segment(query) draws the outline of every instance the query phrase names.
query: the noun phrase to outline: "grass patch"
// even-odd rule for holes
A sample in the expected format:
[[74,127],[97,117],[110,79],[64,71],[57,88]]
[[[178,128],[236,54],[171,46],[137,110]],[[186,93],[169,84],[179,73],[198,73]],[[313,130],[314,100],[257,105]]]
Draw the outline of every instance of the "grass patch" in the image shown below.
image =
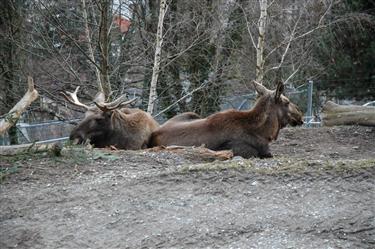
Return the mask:
[[18,172],[23,169],[22,168],[25,163],[25,161],[32,160],[37,160],[41,158],[46,156],[45,153],[39,153],[42,154],[37,153],[23,152],[25,153],[21,153],[13,155],[5,156],[1,156],[0,169],[0,183],[1,183],[10,175]]
[[212,171],[233,170],[249,170],[253,167],[253,163],[249,160],[246,160],[238,162],[235,161],[217,162],[208,163],[194,164],[185,165],[181,167],[180,172],[185,173],[191,172],[206,171]]
[[18,172],[19,168],[19,166],[17,165],[14,166],[2,168],[0,168],[0,183],[2,183],[5,179],[7,177],[11,174]]
[[280,158],[264,159],[246,159],[237,161],[217,162],[187,165],[181,167],[179,172],[184,174],[191,172],[208,172],[212,171],[235,170],[246,171],[254,173],[270,175],[281,174],[322,173],[331,172],[344,173],[375,169],[375,159],[349,160],[315,160],[293,159],[278,157]]
[[74,167],[77,165],[88,165],[95,161],[101,160],[114,161],[121,157],[110,151],[90,148],[84,146],[67,144],[58,150],[57,154],[55,150],[41,151],[23,151],[13,155],[5,156],[1,156],[0,165],[0,184],[10,175],[22,171],[26,167],[30,168],[37,167],[39,163],[44,161],[44,165],[48,165],[48,167]]
[[104,151],[106,150],[92,148],[78,145],[73,145],[75,146],[67,146],[63,148],[62,153],[62,157],[55,159],[60,161],[64,161],[68,160],[69,162],[81,164],[86,164],[93,161],[100,160],[105,160],[114,161],[119,159],[120,157],[117,155],[108,151]]

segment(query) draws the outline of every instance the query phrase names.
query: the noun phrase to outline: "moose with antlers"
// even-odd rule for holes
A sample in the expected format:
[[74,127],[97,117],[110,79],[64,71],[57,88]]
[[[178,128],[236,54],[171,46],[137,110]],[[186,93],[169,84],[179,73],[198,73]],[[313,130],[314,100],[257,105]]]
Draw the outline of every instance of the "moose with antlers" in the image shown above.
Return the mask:
[[139,109],[131,108],[121,108],[135,101],[136,99],[126,101],[125,95],[121,96],[112,102],[105,104],[105,97],[103,93],[99,92],[93,100],[95,106],[89,106],[80,102],[77,96],[79,85],[73,93],[67,91],[62,93],[67,101],[86,110],[85,117],[71,132],[70,139],[76,143],[83,143],[90,142],[93,146],[101,148],[110,146],[114,146],[118,149],[128,149],[133,150],[146,148],[151,134],[160,125],[153,119],[151,115]]
[[295,126],[303,124],[301,111],[282,94],[284,89],[284,84],[279,81],[276,90],[272,91],[260,84],[254,81],[253,85],[258,94],[258,98],[252,110],[246,111],[228,110],[217,113],[202,119],[197,115],[190,113],[179,116],[168,121],[152,133],[149,146],[167,146],[171,145],[192,146],[199,146],[203,145],[212,150],[232,150],[234,155],[241,156],[245,158],[256,157],[272,157],[269,147],[270,142],[277,139],[280,130],[289,124]]

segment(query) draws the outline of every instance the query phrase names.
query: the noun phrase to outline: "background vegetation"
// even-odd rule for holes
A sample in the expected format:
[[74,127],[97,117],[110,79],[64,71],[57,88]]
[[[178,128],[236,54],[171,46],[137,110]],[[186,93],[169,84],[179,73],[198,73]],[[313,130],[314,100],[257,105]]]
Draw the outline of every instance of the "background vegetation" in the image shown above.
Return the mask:
[[[329,98],[366,100],[375,98],[375,30],[374,19],[375,5],[372,1],[360,0],[283,0],[273,1],[225,0],[192,0],[188,1],[168,0],[163,25],[163,38],[159,78],[157,85],[157,113],[173,104],[164,114],[167,118],[184,111],[193,111],[205,116],[218,110],[228,97],[252,93],[250,81],[259,78],[267,87],[273,87],[277,78],[287,81],[290,90],[297,89],[311,79],[315,81],[319,96],[323,95]],[[80,97],[89,102],[98,90],[104,91],[109,99],[124,93],[140,97],[139,106],[146,110],[154,60],[156,32],[158,23],[159,1],[155,0],[22,0],[1,1],[0,13],[0,114],[6,113],[23,94],[27,75],[32,75],[41,97],[38,103],[33,106],[34,113],[39,113],[36,117],[65,118],[70,115],[57,107],[66,105],[59,92],[65,90],[73,91],[76,86],[81,86]],[[266,3],[265,34],[260,36],[261,11],[262,3]],[[55,109],[44,103],[56,103]],[[257,59],[261,53],[264,58],[258,63]],[[264,37],[264,44],[258,41]]]

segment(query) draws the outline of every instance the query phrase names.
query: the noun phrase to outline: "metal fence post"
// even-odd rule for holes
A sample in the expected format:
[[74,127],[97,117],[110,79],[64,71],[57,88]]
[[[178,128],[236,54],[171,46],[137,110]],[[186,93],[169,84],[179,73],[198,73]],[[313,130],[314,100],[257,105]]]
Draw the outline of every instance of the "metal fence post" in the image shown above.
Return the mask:
[[307,123],[307,127],[310,127],[310,123],[312,120],[313,119],[312,114],[312,102],[313,86],[313,82],[314,81],[310,80],[308,82],[308,88],[307,95],[308,93],[307,106],[307,120],[306,118]]

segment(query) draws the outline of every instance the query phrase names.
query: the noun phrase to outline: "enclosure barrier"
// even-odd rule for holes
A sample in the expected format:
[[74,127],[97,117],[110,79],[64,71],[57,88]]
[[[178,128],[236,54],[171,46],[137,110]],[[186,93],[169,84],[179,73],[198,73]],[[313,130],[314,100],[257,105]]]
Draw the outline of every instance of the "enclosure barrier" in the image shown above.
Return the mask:
[[[68,134],[69,132],[67,128],[67,124],[71,124],[80,121],[80,119],[73,119],[69,120],[59,121],[55,120],[38,123],[27,123],[21,122],[16,125],[18,131],[19,139],[20,144],[29,143],[34,143],[38,144],[47,143],[61,142],[65,141],[69,139]],[[54,137],[48,134],[47,137],[38,137],[37,133],[41,133],[45,134],[49,132],[52,133],[51,128],[47,128],[45,127],[57,126],[62,126],[59,131],[62,136],[58,137]],[[4,136],[0,136],[0,145],[9,145],[9,139],[7,135],[2,135]],[[34,131],[38,128],[38,132]]]

